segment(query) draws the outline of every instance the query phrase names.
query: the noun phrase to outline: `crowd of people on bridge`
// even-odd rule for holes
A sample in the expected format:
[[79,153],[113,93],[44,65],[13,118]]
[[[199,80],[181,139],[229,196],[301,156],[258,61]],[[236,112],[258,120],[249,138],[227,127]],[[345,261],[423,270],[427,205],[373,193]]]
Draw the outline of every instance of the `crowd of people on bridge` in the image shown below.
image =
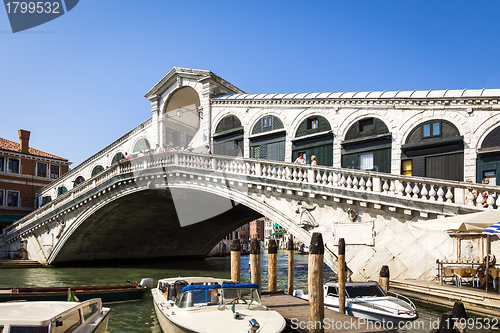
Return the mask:
[[[129,154],[126,151],[125,154],[119,161],[124,161],[128,160],[132,158],[137,158],[152,155],[164,153],[169,152],[194,152],[195,150],[191,144],[186,147],[182,147],[178,146],[168,145],[165,147],[157,144],[155,149],[151,148],[148,150],[143,150],[137,153],[133,154]],[[210,146],[206,144],[202,153],[211,154]]]

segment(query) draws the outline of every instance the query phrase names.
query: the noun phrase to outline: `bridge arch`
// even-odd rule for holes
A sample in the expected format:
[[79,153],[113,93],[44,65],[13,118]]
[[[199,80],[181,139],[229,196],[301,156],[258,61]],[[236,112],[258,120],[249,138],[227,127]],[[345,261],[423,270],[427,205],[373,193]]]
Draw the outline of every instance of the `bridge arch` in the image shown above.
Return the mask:
[[[193,249],[193,244],[200,244],[200,248],[192,253],[203,257],[223,237],[238,227],[261,216],[267,216],[284,227],[307,245],[310,241],[309,233],[294,223],[294,219],[275,207],[272,202],[267,203],[257,197],[251,197],[227,187],[210,187],[184,183],[162,184],[158,187],[136,179],[135,186],[110,195],[106,198],[98,200],[87,209],[83,210],[63,233],[48,257],[47,262],[56,264],[71,261],[99,260],[99,251],[110,257],[110,253],[116,253],[116,259],[125,258],[126,248],[131,247],[141,255],[157,246],[166,250],[169,245],[153,243],[175,242],[177,247],[189,237],[189,247]],[[168,199],[180,190],[183,194],[183,198],[193,203],[192,209],[196,209],[197,196],[206,200],[208,193],[220,200],[239,203],[232,208],[212,218],[178,228],[168,231],[165,224],[159,222],[162,217],[178,215],[179,224],[184,224],[179,215],[185,207],[177,207],[178,203],[175,203],[176,212],[172,211],[172,202]],[[134,226],[119,224],[123,214],[132,222],[145,218],[148,223],[143,222]],[[139,245],[139,233],[150,233],[148,238],[140,240],[149,243]],[[114,233],[130,233],[119,237],[125,240],[118,244]],[[204,232],[197,232],[188,237],[187,231],[198,227]],[[135,210],[147,201],[148,205],[143,206],[143,211],[139,212]],[[171,227],[176,223],[165,222]],[[100,233],[90,232],[99,228]],[[152,235],[158,233],[163,237]],[[164,210],[163,213],[152,213]],[[196,241],[193,237],[200,237]]]

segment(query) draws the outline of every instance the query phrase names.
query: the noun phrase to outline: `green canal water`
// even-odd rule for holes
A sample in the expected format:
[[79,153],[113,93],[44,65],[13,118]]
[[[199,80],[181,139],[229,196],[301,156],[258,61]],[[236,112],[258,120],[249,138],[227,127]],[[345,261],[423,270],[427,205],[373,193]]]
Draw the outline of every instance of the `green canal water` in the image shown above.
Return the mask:
[[[55,286],[88,285],[122,284],[129,280],[139,281],[143,278],[153,278],[156,285],[158,279],[163,278],[181,276],[208,276],[224,278],[230,278],[230,257],[215,257],[202,260],[148,264],[136,264],[128,266],[98,267],[85,268],[81,267],[69,268],[0,269],[0,287],[32,287]],[[148,332],[161,333],[161,330],[156,320],[151,296],[147,295],[143,300],[131,302],[106,305],[112,308],[108,329],[109,333],[144,333]],[[441,312],[434,310],[419,307],[419,311],[421,327],[414,327],[398,331],[403,332],[430,332],[430,324],[438,320],[441,316]],[[302,289],[307,293],[307,255],[295,254],[295,289]],[[287,256],[286,251],[279,251],[278,258],[278,290],[287,290]],[[249,256],[242,256],[241,263],[242,270],[241,277],[242,282],[250,282],[249,267]],[[267,255],[264,251],[262,255],[262,278],[263,290],[267,290]],[[324,282],[336,277],[334,273],[325,265]],[[467,332],[491,332],[492,330],[481,330],[475,329]]]

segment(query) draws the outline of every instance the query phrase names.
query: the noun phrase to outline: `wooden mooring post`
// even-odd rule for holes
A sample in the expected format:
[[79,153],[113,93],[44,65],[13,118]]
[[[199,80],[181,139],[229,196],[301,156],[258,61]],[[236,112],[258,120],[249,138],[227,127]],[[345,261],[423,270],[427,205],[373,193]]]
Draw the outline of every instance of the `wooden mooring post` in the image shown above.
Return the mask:
[[345,288],[346,280],[345,252],[345,242],[344,238],[340,238],[338,245],[338,280],[339,302],[339,312],[345,315],[346,307],[345,305],[346,301],[346,292]]
[[293,295],[294,286],[294,246],[293,239],[294,238],[290,237],[287,247],[288,253],[288,293],[289,295]]
[[230,247],[231,253],[231,280],[235,281],[240,282],[241,262],[241,244],[239,239],[234,239]]
[[321,233],[313,233],[309,250],[308,273],[309,306],[309,319],[311,323],[320,323],[320,325],[310,325],[314,327],[309,329],[309,333],[324,333],[324,329],[323,325],[324,321],[324,300],[323,277],[324,255],[324,245]]
[[250,257],[251,283],[255,283],[259,285],[259,296],[261,293],[261,263],[260,246],[260,242],[256,238],[252,238],[250,245]]
[[269,241],[268,248],[268,290],[269,292],[273,292],[277,290],[277,257],[278,247],[276,242],[273,238]]
[[379,283],[381,287],[384,291],[388,291],[389,289],[389,281],[390,275],[389,268],[387,265],[383,265],[385,266],[382,266],[380,271],[379,274]]

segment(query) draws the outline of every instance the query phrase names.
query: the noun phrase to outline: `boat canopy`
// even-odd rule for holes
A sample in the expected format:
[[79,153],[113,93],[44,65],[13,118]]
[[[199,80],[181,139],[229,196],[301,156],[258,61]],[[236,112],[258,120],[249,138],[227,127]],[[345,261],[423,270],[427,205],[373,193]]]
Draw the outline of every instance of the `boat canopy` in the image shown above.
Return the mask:
[[186,286],[180,291],[183,292],[184,292],[192,290],[208,290],[221,288],[221,285],[219,284],[215,284],[213,285],[192,285]]
[[249,283],[233,284],[229,284],[223,283],[222,286],[222,288],[231,288],[235,289],[236,288],[240,289],[244,288],[251,289],[258,289],[259,287],[259,285],[254,283]]

